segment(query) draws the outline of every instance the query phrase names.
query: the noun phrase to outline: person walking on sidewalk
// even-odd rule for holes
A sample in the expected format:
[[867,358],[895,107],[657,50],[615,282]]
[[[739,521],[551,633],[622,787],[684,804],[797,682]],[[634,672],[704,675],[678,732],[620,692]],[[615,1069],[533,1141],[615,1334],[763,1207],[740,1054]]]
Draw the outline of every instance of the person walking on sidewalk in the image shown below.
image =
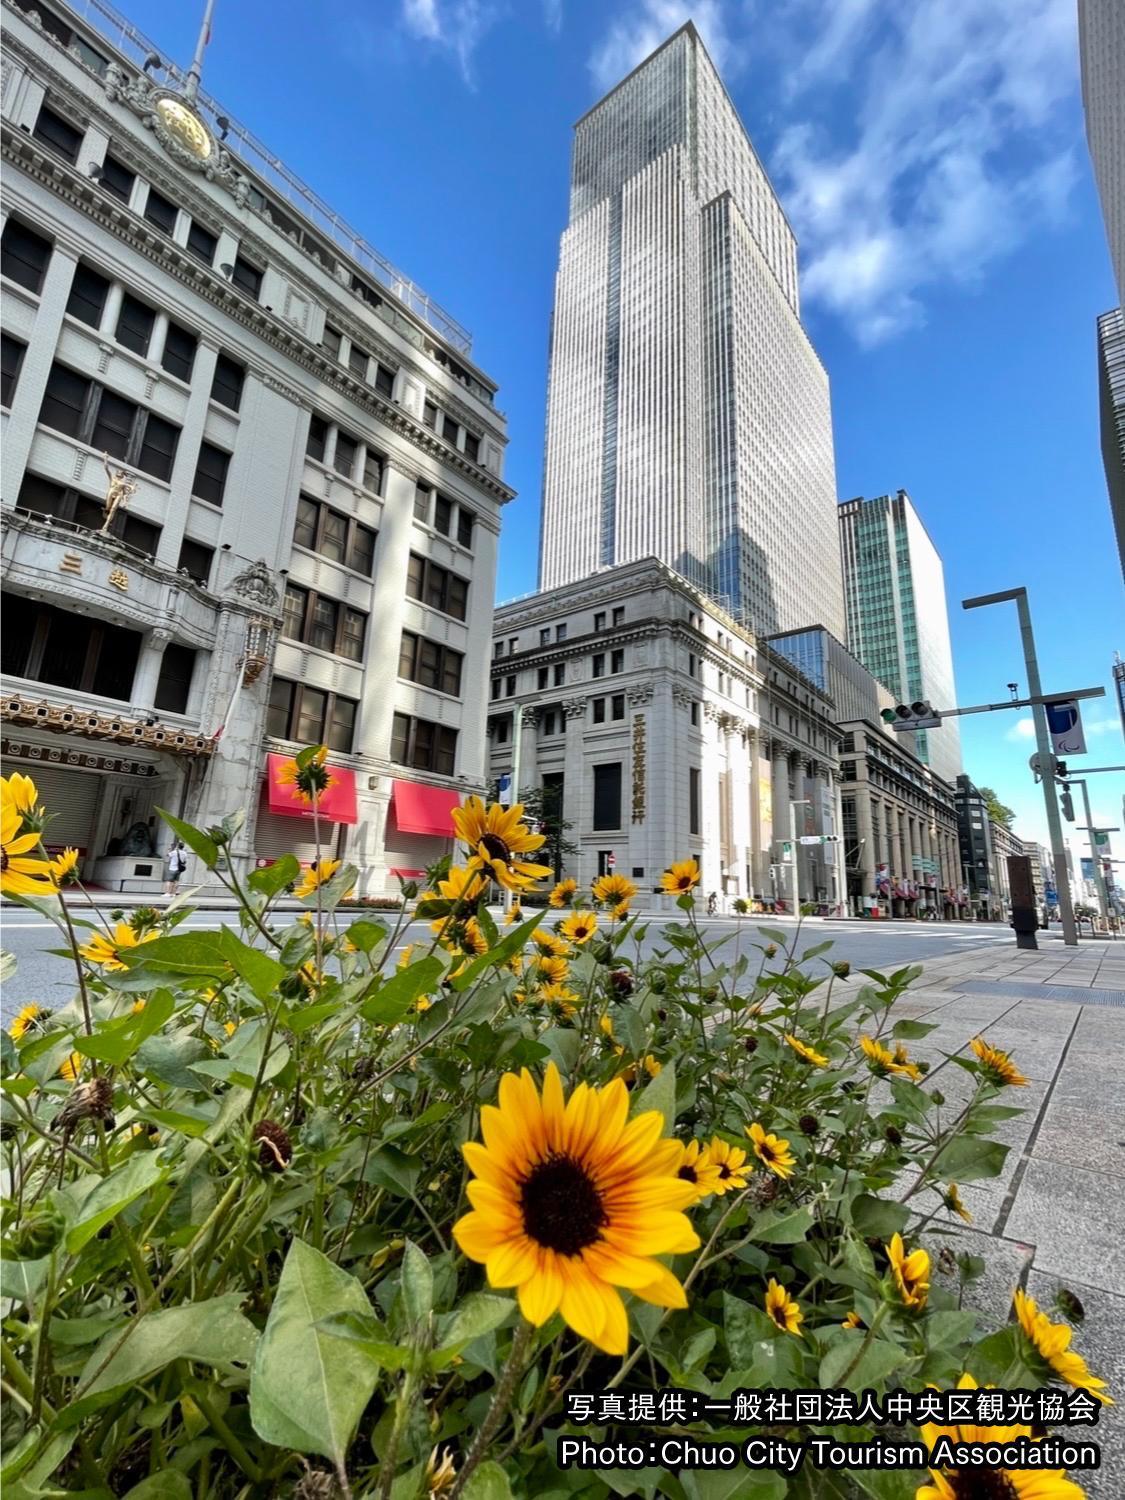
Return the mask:
[[169,851],[165,864],[165,882],[164,886],[165,894],[173,898],[177,891],[178,883],[186,869],[186,857],[182,841],[176,840]]

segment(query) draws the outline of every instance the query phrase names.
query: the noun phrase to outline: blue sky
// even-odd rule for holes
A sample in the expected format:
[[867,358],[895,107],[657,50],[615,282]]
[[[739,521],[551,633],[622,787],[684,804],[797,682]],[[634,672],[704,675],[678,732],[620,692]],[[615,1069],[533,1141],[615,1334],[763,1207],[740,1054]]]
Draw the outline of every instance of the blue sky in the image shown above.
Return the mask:
[[[1094,317],[1116,301],[1082,127],[1073,0],[699,0],[340,0],[328,7],[286,0],[218,0],[203,84],[390,258],[473,331],[475,359],[501,384],[500,404],[511,422],[507,477],[520,496],[506,512],[497,597],[535,588],[547,338],[558,237],[565,224],[571,128],[577,117],[690,14],[700,27],[800,238],[804,321],[831,377],[839,495],[909,490],[944,558],[960,702],[998,702],[1024,673],[1013,608],[963,613],[961,598],[1025,583],[1029,589],[1047,690],[1104,684],[1108,696],[1086,710],[1092,765],[1125,762],[1109,673],[1114,648],[1125,649],[1125,610],[1099,452]],[[963,721],[965,768],[1018,810],[1017,832],[1044,837],[1043,803],[1025,764],[1033,745],[1013,713]],[[187,62],[201,5],[168,7],[162,0],[117,0],[162,49]],[[1120,824],[1125,777],[1096,776],[1095,821]]]

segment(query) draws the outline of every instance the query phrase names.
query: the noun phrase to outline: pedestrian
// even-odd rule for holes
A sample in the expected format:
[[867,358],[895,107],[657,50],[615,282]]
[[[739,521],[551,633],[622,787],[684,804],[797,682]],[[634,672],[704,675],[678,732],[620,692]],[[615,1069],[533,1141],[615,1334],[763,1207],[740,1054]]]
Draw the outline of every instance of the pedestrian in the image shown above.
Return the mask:
[[165,864],[165,881],[164,886],[165,894],[171,897],[176,895],[178,883],[186,868],[186,857],[182,841],[176,840],[169,851]]

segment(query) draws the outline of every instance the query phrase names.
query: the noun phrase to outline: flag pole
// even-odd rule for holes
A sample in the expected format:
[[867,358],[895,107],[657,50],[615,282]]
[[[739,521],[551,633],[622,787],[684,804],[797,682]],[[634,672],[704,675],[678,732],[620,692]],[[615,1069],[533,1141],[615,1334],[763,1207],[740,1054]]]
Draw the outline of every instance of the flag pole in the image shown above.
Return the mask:
[[204,50],[210,40],[214,0],[207,0],[203,19],[199,34],[193,59],[184,83],[184,95],[192,103],[196,103],[202,72]]
[[[522,709],[517,705],[513,710],[513,729],[512,742],[513,746],[511,796],[510,806],[519,803],[519,790],[520,758],[522,731]],[[510,912],[513,904],[512,892],[505,887],[503,894],[503,909],[506,914]]]

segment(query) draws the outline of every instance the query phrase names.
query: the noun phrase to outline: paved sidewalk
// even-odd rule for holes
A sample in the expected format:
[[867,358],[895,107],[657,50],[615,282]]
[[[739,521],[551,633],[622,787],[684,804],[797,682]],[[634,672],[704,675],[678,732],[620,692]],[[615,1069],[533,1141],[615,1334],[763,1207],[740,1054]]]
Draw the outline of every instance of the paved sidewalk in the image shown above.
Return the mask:
[[[935,1023],[937,1029],[909,1048],[932,1065],[925,1086],[940,1089],[951,1112],[960,1108],[972,1089],[971,1077],[947,1059],[950,1054],[965,1053],[976,1034],[1008,1052],[1029,1081],[1028,1087],[1006,1091],[1003,1103],[1023,1105],[1025,1113],[1000,1125],[993,1134],[1011,1147],[1002,1174],[994,1180],[962,1186],[962,1197],[974,1220],[972,1229],[944,1211],[933,1222],[953,1231],[971,1252],[983,1256],[989,1269],[967,1298],[996,1325],[1006,1317],[1015,1285],[1021,1285],[1049,1310],[1061,1286],[1078,1295],[1087,1315],[1072,1340],[1095,1373],[1108,1381],[1118,1405],[1104,1409],[1097,1429],[1072,1433],[1101,1443],[1103,1469],[1074,1475],[1092,1500],[1119,1500],[1125,1493],[1125,943],[1084,939],[1077,949],[1066,948],[1056,934],[1041,934],[1039,951],[1019,951],[1014,943],[973,949],[926,961],[923,974],[893,1013]],[[950,1240],[941,1233],[928,1241],[932,1257]],[[867,981],[854,975],[845,989]]]

